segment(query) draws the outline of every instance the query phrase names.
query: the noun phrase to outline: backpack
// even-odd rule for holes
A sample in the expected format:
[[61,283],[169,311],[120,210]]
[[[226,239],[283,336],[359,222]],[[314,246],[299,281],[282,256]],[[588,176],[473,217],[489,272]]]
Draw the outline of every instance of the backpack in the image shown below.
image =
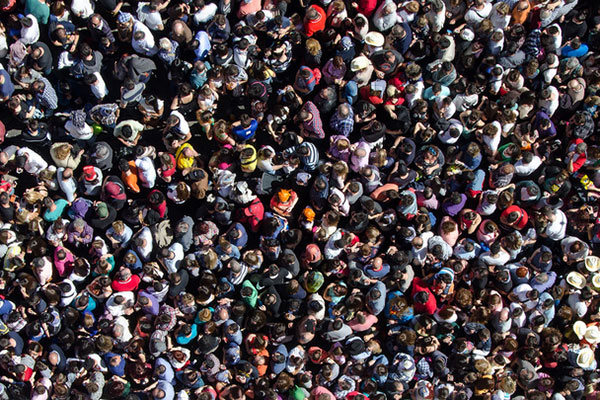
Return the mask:
[[253,232],[257,232],[260,224],[264,217],[264,206],[258,197],[257,197],[246,207],[240,210],[238,217],[239,222],[248,225]]

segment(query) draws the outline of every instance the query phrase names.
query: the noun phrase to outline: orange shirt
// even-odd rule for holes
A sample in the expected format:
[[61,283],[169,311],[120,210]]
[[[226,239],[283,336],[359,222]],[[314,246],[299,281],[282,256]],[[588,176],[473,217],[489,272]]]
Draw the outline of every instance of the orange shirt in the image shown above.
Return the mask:
[[128,162],[130,169],[131,174],[127,174],[123,171],[121,175],[122,180],[127,187],[136,193],[140,193],[140,188],[137,183],[138,181],[137,168],[134,161],[130,161]]
[[512,12],[512,24],[524,24],[526,21],[530,11],[531,11],[531,5],[529,2],[529,6],[524,10],[518,10],[518,6],[515,6],[515,7]]

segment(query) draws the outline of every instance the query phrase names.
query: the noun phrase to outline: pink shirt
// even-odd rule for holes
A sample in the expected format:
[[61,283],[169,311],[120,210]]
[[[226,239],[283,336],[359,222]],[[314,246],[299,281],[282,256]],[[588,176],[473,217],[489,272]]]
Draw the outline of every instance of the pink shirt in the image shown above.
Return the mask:
[[377,323],[378,319],[375,315],[370,314],[365,317],[365,322],[362,324],[359,323],[357,319],[354,319],[348,323],[348,324],[353,331],[358,332],[366,331],[367,330],[376,323]]
[[[73,267],[74,258],[71,252],[66,249],[62,247],[56,247],[54,254],[54,265],[60,276],[62,277],[70,273]],[[65,259],[59,261],[57,254],[61,249],[65,251],[66,255]]]

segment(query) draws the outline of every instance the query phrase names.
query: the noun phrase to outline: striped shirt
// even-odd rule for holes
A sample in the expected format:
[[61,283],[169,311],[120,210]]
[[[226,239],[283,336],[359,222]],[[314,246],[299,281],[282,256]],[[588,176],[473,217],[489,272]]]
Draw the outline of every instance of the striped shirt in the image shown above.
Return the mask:
[[319,163],[319,152],[317,148],[313,143],[309,142],[304,142],[298,147],[309,147],[310,155],[299,157],[306,171],[312,171],[316,169]]

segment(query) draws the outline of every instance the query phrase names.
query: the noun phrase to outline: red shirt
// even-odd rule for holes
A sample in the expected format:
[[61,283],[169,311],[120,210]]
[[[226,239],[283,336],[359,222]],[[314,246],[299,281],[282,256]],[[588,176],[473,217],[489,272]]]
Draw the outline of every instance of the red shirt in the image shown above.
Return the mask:
[[363,14],[368,18],[371,16],[377,7],[377,0],[359,0],[358,3],[358,11]]
[[310,7],[314,9],[318,12],[319,16],[318,20],[311,21],[306,18],[304,24],[304,29],[307,36],[310,37],[314,35],[317,32],[321,31],[325,29],[326,21],[327,18],[324,9],[317,5],[311,5]]
[[501,219],[506,219],[510,213],[515,212],[519,213],[519,217],[514,225],[518,230],[522,229],[527,225],[528,221],[528,215],[523,209],[518,206],[514,205],[512,205],[504,210],[501,215]]
[[[572,171],[573,173],[578,171],[583,166],[587,159],[586,153],[585,152],[581,154],[574,154],[572,164]],[[579,144],[584,142],[583,139],[579,138],[577,139],[576,139],[571,142],[571,146],[575,147]]]
[[414,307],[415,314],[420,314],[425,313],[431,315],[433,315],[437,309],[437,304],[435,296],[429,287],[425,286],[423,279],[415,277],[413,281],[412,293],[411,294],[414,299],[416,294],[423,291],[429,294],[428,301],[424,304],[419,304],[415,302]]
[[113,281],[111,285],[113,289],[113,290],[121,292],[124,291],[135,291],[138,287],[141,280],[139,276],[137,275],[132,275],[127,281],[115,280]]
[[164,177],[168,177],[173,175],[176,171],[176,161],[173,155],[172,154],[168,154],[171,160],[171,162],[173,166],[172,168],[164,170],[161,171],[161,175]]

